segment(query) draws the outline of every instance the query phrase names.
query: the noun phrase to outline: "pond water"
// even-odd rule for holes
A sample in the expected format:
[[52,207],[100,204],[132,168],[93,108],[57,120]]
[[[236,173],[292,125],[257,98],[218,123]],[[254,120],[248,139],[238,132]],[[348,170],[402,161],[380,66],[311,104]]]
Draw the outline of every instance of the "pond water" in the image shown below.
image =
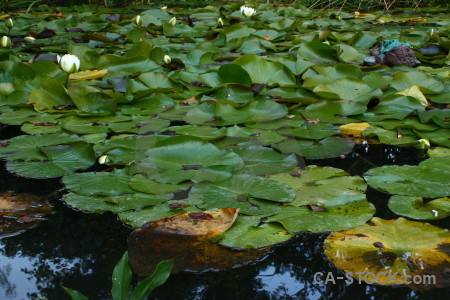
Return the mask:
[[[68,207],[55,196],[51,196],[50,202],[55,206],[55,211],[37,227],[15,236],[0,239],[0,299],[69,299],[60,285],[81,291],[91,299],[110,299],[111,277],[113,268],[126,249],[126,239],[131,230],[120,222],[113,213],[96,214],[79,212]],[[319,272],[333,272],[335,277],[341,275],[323,256],[322,244],[327,234],[301,233],[286,243],[276,247],[267,255],[258,261],[245,266],[226,271],[198,273],[183,273],[172,275],[164,285],[156,289],[151,298],[158,299],[374,299],[445,299],[450,289],[438,289],[422,292],[417,292],[405,287],[394,288],[354,283],[348,286],[344,280],[336,280],[336,284],[314,284],[314,273]],[[423,159],[419,150],[379,145],[358,145],[355,150],[344,158],[325,160],[306,160],[306,164],[326,165],[341,168],[353,175],[360,175],[374,166],[391,165],[416,164]],[[31,180],[17,177],[6,172],[4,163],[0,167],[0,191],[12,190],[40,195],[48,195],[62,188],[62,184],[57,180]],[[369,188],[367,198],[378,207],[376,216],[389,219],[397,217],[387,209],[388,195]],[[429,222],[442,228],[450,228],[450,222],[444,220],[437,222]]]

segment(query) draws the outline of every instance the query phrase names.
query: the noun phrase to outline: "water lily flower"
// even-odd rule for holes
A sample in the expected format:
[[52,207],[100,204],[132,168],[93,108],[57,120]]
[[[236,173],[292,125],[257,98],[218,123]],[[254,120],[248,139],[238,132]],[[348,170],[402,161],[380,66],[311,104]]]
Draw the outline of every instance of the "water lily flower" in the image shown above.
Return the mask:
[[5,48],[9,48],[11,45],[11,39],[7,36],[3,36],[0,41],[0,45]]
[[35,41],[35,38],[31,36],[26,36],[24,39],[26,42],[31,43]]
[[172,17],[169,21],[169,25],[174,26],[177,24],[177,20],[176,17]]
[[68,73],[73,73],[78,71],[80,67],[80,61],[78,57],[74,55],[68,54],[66,54],[59,59],[59,64],[62,70]]
[[169,55],[165,55],[163,59],[164,63],[168,64],[172,62],[170,61],[172,61],[170,56]]
[[217,21],[217,26],[219,27],[223,27],[224,26],[224,22],[223,22],[222,18],[219,18]]
[[14,23],[12,19],[10,18],[9,17],[6,21],[6,26],[7,28],[12,29],[14,27]]
[[138,14],[134,20],[134,22],[137,27],[141,27],[143,23],[142,17],[139,15]]
[[160,8],[161,10],[166,11],[167,11],[168,7],[166,6],[164,6]]
[[256,14],[256,10],[254,8],[243,6],[241,6],[240,10],[242,14],[246,17],[251,17]]
[[105,164],[110,162],[110,160],[108,156],[109,155],[103,155],[99,157],[98,162],[100,164]]

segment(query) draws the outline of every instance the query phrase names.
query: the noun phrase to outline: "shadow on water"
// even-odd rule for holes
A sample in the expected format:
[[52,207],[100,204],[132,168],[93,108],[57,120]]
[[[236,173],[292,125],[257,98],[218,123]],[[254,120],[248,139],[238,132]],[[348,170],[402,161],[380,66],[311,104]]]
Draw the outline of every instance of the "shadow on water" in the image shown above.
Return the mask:
[[[57,198],[50,200],[56,211],[37,227],[19,235],[0,239],[0,299],[36,299],[43,294],[49,299],[69,299],[60,286],[62,285],[81,291],[91,299],[110,299],[111,275],[115,264],[126,249],[126,238],[131,230],[125,226],[112,214],[88,214],[70,209]],[[344,280],[336,280],[336,284],[315,284],[314,279],[315,272],[333,272],[335,277],[343,275],[324,259],[322,244],[327,234],[302,233],[284,244],[277,247],[268,255],[258,262],[229,271],[202,273],[188,273],[172,275],[166,284],[156,289],[151,298],[158,299],[347,299],[445,299],[450,289],[439,289],[423,292],[416,292],[405,287],[393,288],[354,283],[348,286]],[[326,165],[341,168],[353,175],[361,175],[370,168],[376,166],[398,164],[417,164],[422,158],[419,150],[378,145],[359,145],[352,153],[343,158],[324,160],[307,160],[306,164]],[[3,162],[0,166],[0,191],[12,190],[43,195],[49,194],[62,188],[60,180],[33,180],[16,177],[7,173]],[[369,189],[367,198],[377,206],[377,216],[390,219],[398,217],[387,209],[387,200],[390,195]],[[449,221],[432,222],[440,227],[449,228]]]

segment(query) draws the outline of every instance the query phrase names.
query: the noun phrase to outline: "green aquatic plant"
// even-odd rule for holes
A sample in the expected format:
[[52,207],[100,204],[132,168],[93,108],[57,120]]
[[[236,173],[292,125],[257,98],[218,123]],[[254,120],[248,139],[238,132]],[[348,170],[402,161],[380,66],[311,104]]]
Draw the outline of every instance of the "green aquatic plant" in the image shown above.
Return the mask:
[[[119,260],[114,269],[112,276],[112,287],[111,292],[113,300],[143,300],[147,298],[155,288],[165,283],[169,276],[172,268],[172,261],[166,260],[159,263],[152,274],[144,280],[140,281],[133,290],[131,281],[132,277],[132,273],[131,268],[128,262],[128,252],[125,252],[121,259]],[[63,287],[66,292],[70,295],[73,300],[85,300],[89,299],[81,293],[67,287]]]

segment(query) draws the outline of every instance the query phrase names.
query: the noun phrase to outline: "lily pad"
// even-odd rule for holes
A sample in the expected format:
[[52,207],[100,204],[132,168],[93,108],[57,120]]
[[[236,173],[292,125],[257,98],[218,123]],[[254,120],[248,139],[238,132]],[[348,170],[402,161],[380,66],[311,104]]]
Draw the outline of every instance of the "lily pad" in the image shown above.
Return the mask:
[[230,229],[223,233],[219,242],[220,245],[233,248],[244,249],[262,248],[287,241],[295,235],[287,232],[281,225],[269,223],[261,223],[260,217],[250,216],[239,216]]
[[391,197],[389,201],[389,207],[392,211],[398,215],[405,216],[413,219],[422,220],[433,220],[447,218],[450,214],[450,198],[441,198],[425,202],[423,198],[419,197],[403,196],[397,195]]
[[277,149],[283,153],[294,153],[302,156],[306,158],[310,158],[319,159],[336,157],[340,155],[346,154],[352,151],[354,144],[352,141],[339,137],[328,137],[322,140],[314,141],[306,140],[290,139],[283,141],[273,147]]
[[302,206],[298,207],[292,206],[283,206],[277,214],[267,219],[266,222],[276,222],[281,224],[284,228],[290,232],[295,232],[310,231],[316,233],[330,231],[336,231],[348,229],[364,224],[367,221],[375,214],[375,206],[366,200],[365,195],[343,195],[332,199],[321,206]]
[[208,181],[222,181],[228,179],[233,173],[242,168],[243,162],[241,158],[236,154],[232,152],[220,150],[213,145],[202,140],[188,136],[177,136],[157,143],[154,147],[145,152],[144,158],[136,163],[137,170],[145,174],[149,177],[160,182],[165,182],[175,184],[179,183],[185,180],[192,180],[193,182]]
[[186,271],[203,271],[215,269],[220,270],[227,269],[253,261],[266,253],[268,249],[252,251],[235,251],[213,244],[209,239],[226,231],[233,223],[237,215],[238,209],[226,208],[213,211],[193,212],[188,212],[148,223],[132,232],[128,238],[128,244],[129,260],[134,272],[141,275],[148,274],[159,261],[166,259],[174,259],[174,265],[173,272]]
[[343,170],[330,167],[319,167],[314,165],[310,165],[303,169],[297,168],[288,173],[276,174],[269,176],[273,179],[284,183],[291,187],[296,192],[296,199],[288,205],[294,206],[309,205],[324,205],[336,198],[345,195],[350,195],[357,196],[362,195],[366,192],[367,185],[361,177],[357,176],[350,176]]
[[[325,241],[324,246],[325,254],[332,263],[338,268],[364,280],[382,285],[401,285],[405,284],[414,289],[426,289],[449,286],[450,282],[446,275],[449,267],[449,253],[450,235],[448,231],[426,223],[415,222],[400,218],[396,220],[385,220],[378,218],[373,218],[369,223],[353,229],[330,234]],[[420,276],[421,280],[411,280],[416,276]]]
[[[439,165],[429,166],[424,165],[414,166],[407,165],[401,166],[385,166],[372,169],[365,173],[364,177],[368,184],[372,186],[376,189],[399,195],[421,197],[444,197],[450,195],[450,185],[448,180],[450,173],[446,166],[439,162]],[[432,158],[423,162],[426,162],[437,158]],[[449,158],[444,157],[448,161]]]

